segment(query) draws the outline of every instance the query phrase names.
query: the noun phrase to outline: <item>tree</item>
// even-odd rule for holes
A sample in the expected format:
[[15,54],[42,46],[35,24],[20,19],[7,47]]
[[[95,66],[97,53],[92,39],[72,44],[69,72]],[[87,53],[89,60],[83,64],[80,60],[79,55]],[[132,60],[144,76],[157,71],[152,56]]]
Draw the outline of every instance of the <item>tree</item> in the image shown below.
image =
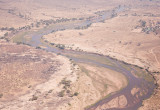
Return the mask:
[[8,32],[7,31],[4,35],[4,36],[8,36]]

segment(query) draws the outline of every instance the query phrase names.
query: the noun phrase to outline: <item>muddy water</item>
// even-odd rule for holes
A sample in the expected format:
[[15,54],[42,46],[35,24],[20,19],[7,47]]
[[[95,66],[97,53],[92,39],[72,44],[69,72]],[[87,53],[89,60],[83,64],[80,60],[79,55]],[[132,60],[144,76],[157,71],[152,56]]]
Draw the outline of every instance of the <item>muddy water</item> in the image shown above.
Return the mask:
[[[27,43],[33,47],[43,46],[44,48],[43,49],[47,51],[63,55],[71,59],[75,62],[80,63],[88,63],[103,67],[108,68],[112,70],[117,71],[125,75],[128,80],[128,86],[123,89],[114,93],[113,93],[108,97],[103,99],[89,107],[85,109],[88,110],[96,110],[97,107],[101,107],[102,105],[107,103],[113,99],[122,95],[124,95],[128,101],[127,105],[123,108],[117,108],[109,109],[110,110],[136,110],[142,105],[142,101],[145,99],[150,97],[155,87],[153,78],[148,72],[141,69],[132,65],[126,64],[120,61],[118,61],[109,57],[96,54],[92,53],[74,51],[70,50],[62,50],[57,48],[53,46],[51,46],[46,43],[42,43],[41,41],[41,37],[52,32],[54,32],[66,29],[73,29],[78,27],[82,27],[90,25],[91,23],[100,22],[106,19],[113,17],[113,13],[118,13],[124,10],[125,7],[119,7],[111,11],[109,11],[99,12],[102,13],[95,17],[92,17],[92,19],[87,19],[87,20],[74,23],[70,23],[57,25],[55,27],[42,29],[37,32],[32,33],[29,35],[33,38],[29,41],[22,40],[23,43]],[[134,97],[131,93],[131,90],[136,87],[140,89],[141,90],[134,95]],[[136,76],[131,73],[139,74],[137,75],[137,78]],[[146,74],[143,76],[139,75],[141,74]],[[103,110],[107,110],[107,109],[103,109]],[[142,76],[140,77],[138,77],[138,76]]]

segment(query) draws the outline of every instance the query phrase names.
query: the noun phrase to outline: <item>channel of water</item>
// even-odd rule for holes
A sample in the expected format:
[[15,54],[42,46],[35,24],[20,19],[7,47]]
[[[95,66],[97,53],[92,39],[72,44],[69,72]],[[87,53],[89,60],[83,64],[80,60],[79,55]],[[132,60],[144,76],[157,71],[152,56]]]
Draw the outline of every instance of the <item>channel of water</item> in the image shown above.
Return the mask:
[[[58,25],[58,23],[55,27],[42,29],[29,35],[30,36],[32,36],[30,41],[28,42],[27,43],[24,39],[22,42],[31,45],[32,47],[36,47],[41,46],[45,47],[44,50],[65,56],[73,60],[74,62],[79,63],[88,63],[96,65],[102,67],[108,68],[112,70],[117,71],[125,75],[128,80],[128,84],[127,87],[126,87],[121,90],[111,94],[110,96],[101,100],[89,107],[84,110],[94,110],[98,107],[102,106],[103,104],[107,103],[113,99],[122,95],[126,97],[128,103],[125,108],[113,108],[108,110],[136,110],[142,105],[142,101],[145,99],[149,98],[153,92],[155,87],[153,79],[153,77],[146,71],[148,75],[149,79],[151,79],[151,81],[146,80],[145,77],[140,77],[142,78],[136,77],[130,71],[144,74],[144,70],[143,70],[138,67],[132,65],[126,64],[120,61],[111,58],[107,56],[99,55],[99,54],[83,52],[70,50],[63,50],[50,45],[41,41],[43,36],[49,34],[49,33],[68,29],[74,29],[78,27],[82,27],[91,25],[93,23],[101,22],[104,20],[112,18],[114,14],[124,11],[126,7],[125,6],[121,7],[118,7],[113,10],[109,11],[103,11],[102,14],[96,16],[91,19],[87,19],[82,22],[71,23],[67,23],[63,25],[62,24]],[[141,89],[140,90],[140,91],[135,94],[137,95],[131,95],[131,90],[136,87]],[[106,60],[106,61],[110,63],[102,63],[101,61],[97,60],[102,58]],[[83,56],[88,56],[86,57],[81,57]],[[98,59],[94,59],[97,58],[99,58]],[[139,69],[139,71],[136,70]]]

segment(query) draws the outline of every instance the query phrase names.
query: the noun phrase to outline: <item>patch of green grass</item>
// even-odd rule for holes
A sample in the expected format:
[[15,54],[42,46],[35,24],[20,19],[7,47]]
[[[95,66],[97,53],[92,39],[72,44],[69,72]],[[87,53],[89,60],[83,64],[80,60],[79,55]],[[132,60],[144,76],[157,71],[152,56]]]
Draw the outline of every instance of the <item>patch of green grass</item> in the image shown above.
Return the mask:
[[22,33],[21,33],[17,35],[14,37],[12,38],[14,39],[12,39],[14,43],[26,41],[28,39],[26,38],[25,37],[26,34],[27,36],[28,32],[24,32]]
[[141,69],[137,67],[133,67],[136,71],[134,73],[138,78],[142,78],[149,82],[153,82],[154,80],[151,74],[150,74],[145,70]]
[[83,55],[78,55],[75,57],[86,59],[92,60],[93,61],[100,62],[100,63],[112,66],[115,64],[112,62],[104,56],[97,56],[91,55],[81,54]]
[[80,65],[79,66],[81,71],[85,73],[86,75],[90,77],[89,72],[86,68]]
[[104,84],[104,87],[107,88],[108,88],[108,84]]
[[121,66],[125,69],[129,71],[131,71],[131,66],[123,63],[121,63]]

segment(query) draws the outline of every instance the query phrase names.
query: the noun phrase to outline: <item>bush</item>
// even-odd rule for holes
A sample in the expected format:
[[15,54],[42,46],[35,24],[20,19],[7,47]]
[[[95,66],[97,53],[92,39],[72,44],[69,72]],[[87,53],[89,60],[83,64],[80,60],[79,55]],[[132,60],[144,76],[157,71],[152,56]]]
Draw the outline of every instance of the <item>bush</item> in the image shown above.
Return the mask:
[[68,90],[65,92],[70,93],[70,90]]
[[36,49],[41,49],[41,47],[37,46]]
[[76,92],[75,91],[74,96],[78,96],[78,94],[80,93]]
[[146,21],[141,20],[139,21],[141,26],[141,27],[145,27],[146,25]]
[[37,100],[39,98],[36,96],[34,94],[30,100],[31,101]]
[[60,49],[65,49],[65,46],[61,44],[57,44],[56,47]]
[[15,29],[12,27],[7,30],[11,31],[14,31]]
[[2,92],[0,95],[0,98],[4,97],[3,96]]
[[50,43],[50,45],[56,45],[54,43]]
[[8,32],[7,31],[4,35],[4,36],[8,36]]
[[62,91],[58,93],[59,98],[60,97],[63,97],[65,92],[65,90],[62,90]]
[[64,79],[59,83],[64,84],[65,89],[66,88],[71,86],[70,85],[71,81],[69,80]]
[[77,96],[78,96],[79,93],[77,92],[73,93],[75,94],[70,94],[70,97]]
[[49,90],[48,93],[52,93],[53,90]]

